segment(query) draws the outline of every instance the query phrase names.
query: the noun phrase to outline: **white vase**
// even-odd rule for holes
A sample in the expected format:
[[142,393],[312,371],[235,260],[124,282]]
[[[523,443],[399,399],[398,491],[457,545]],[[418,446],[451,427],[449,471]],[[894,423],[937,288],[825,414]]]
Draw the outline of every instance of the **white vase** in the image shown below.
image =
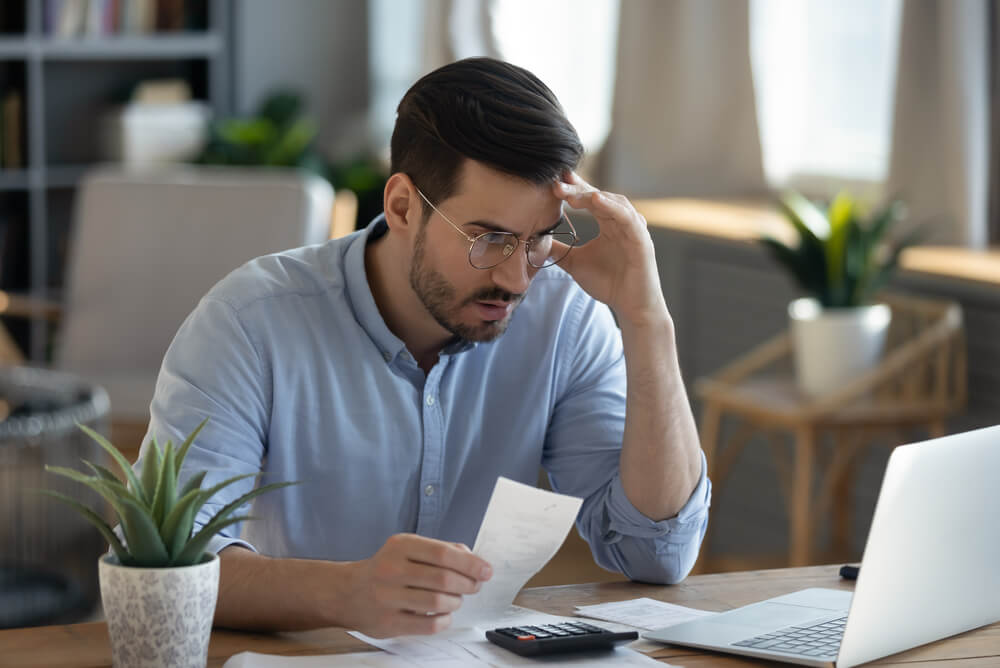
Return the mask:
[[817,396],[839,388],[860,374],[877,366],[881,358],[891,317],[891,309],[886,303],[855,307],[825,309],[814,298],[802,298],[792,301],[788,308],[797,379],[800,389],[809,396]]
[[207,662],[207,653],[218,592],[219,574],[219,558],[214,554],[207,561],[191,566],[163,568],[122,567],[114,556],[108,555],[99,559],[99,579],[103,606],[108,625],[112,652],[112,664],[116,668],[204,668]]

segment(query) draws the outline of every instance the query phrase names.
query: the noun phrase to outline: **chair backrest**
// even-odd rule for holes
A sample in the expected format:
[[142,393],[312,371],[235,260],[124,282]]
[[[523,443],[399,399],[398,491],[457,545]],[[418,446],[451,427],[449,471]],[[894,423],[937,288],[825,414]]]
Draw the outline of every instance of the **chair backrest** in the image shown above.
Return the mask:
[[161,170],[136,172],[102,168],[85,176],[77,198],[66,280],[63,318],[54,353],[55,366],[98,382],[109,391],[113,415],[142,418],[147,410],[162,357],[179,326],[204,294],[225,275],[254,257],[303,245],[321,243],[328,238],[333,198],[332,187],[322,178],[291,170],[181,166]]

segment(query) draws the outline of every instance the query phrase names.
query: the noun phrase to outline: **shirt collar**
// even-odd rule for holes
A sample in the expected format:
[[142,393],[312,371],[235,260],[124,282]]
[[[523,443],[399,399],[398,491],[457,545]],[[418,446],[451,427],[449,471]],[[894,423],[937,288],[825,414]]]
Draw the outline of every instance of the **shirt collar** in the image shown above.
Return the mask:
[[[359,234],[352,240],[346,252],[344,264],[345,282],[355,315],[359,323],[378,348],[387,363],[392,363],[405,349],[405,343],[389,330],[377,307],[369,285],[365,264],[365,251],[368,244],[382,237],[388,230],[384,214],[380,214]],[[458,340],[448,344],[442,351],[442,354],[451,355],[473,349],[477,344],[462,340]]]

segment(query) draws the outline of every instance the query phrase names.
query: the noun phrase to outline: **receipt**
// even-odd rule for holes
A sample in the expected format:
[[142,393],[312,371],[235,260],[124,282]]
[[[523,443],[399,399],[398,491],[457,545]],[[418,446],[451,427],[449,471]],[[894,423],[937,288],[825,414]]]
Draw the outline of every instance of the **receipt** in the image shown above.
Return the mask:
[[536,488],[501,477],[497,481],[472,551],[493,566],[493,577],[485,583],[477,594],[465,596],[461,607],[453,615],[453,628],[469,626],[494,618],[508,608],[526,582],[551,559],[562,544],[574,522],[582,503],[582,499]]

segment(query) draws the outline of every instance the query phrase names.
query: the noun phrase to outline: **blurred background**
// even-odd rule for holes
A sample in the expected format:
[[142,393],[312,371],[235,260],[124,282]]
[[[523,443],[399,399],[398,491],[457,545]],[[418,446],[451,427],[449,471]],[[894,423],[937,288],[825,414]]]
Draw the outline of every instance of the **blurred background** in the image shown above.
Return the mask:
[[[10,365],[71,374],[76,395],[54,394],[49,383],[16,377],[0,408],[7,425],[84,403],[124,449],[139,447],[158,362],[184,316],[215,281],[253,256],[349,233],[380,212],[395,105],[418,76],[454,59],[489,54],[529,68],[555,91],[588,150],[581,171],[593,184],[631,196],[650,224],[665,295],[676,323],[681,362],[713,471],[715,505],[700,571],[859,559],[887,455],[894,444],[993,423],[1000,407],[1000,163],[1000,8],[991,0],[124,0],[3,0],[0,11],[0,356]],[[893,325],[873,361],[818,393],[803,391],[791,339],[790,302],[809,291],[789,263],[776,262],[760,238],[783,238],[802,254],[805,270],[845,249],[847,271],[863,259],[886,264],[885,287],[904,301],[892,302]],[[66,545],[44,513],[17,489],[43,485],[45,424],[35,426],[0,431],[0,535],[23,536],[0,547],[0,564],[42,563]],[[576,536],[534,584],[613,578],[591,564],[585,545]],[[882,238],[876,215],[886,202],[899,202],[897,234]],[[790,191],[816,202],[821,221],[777,203]],[[837,364],[848,354],[825,346],[819,355]],[[7,610],[24,604],[7,588]],[[828,242],[817,261],[808,244]],[[292,196],[270,196],[263,180]],[[579,215],[581,228],[593,235],[595,226]]]

